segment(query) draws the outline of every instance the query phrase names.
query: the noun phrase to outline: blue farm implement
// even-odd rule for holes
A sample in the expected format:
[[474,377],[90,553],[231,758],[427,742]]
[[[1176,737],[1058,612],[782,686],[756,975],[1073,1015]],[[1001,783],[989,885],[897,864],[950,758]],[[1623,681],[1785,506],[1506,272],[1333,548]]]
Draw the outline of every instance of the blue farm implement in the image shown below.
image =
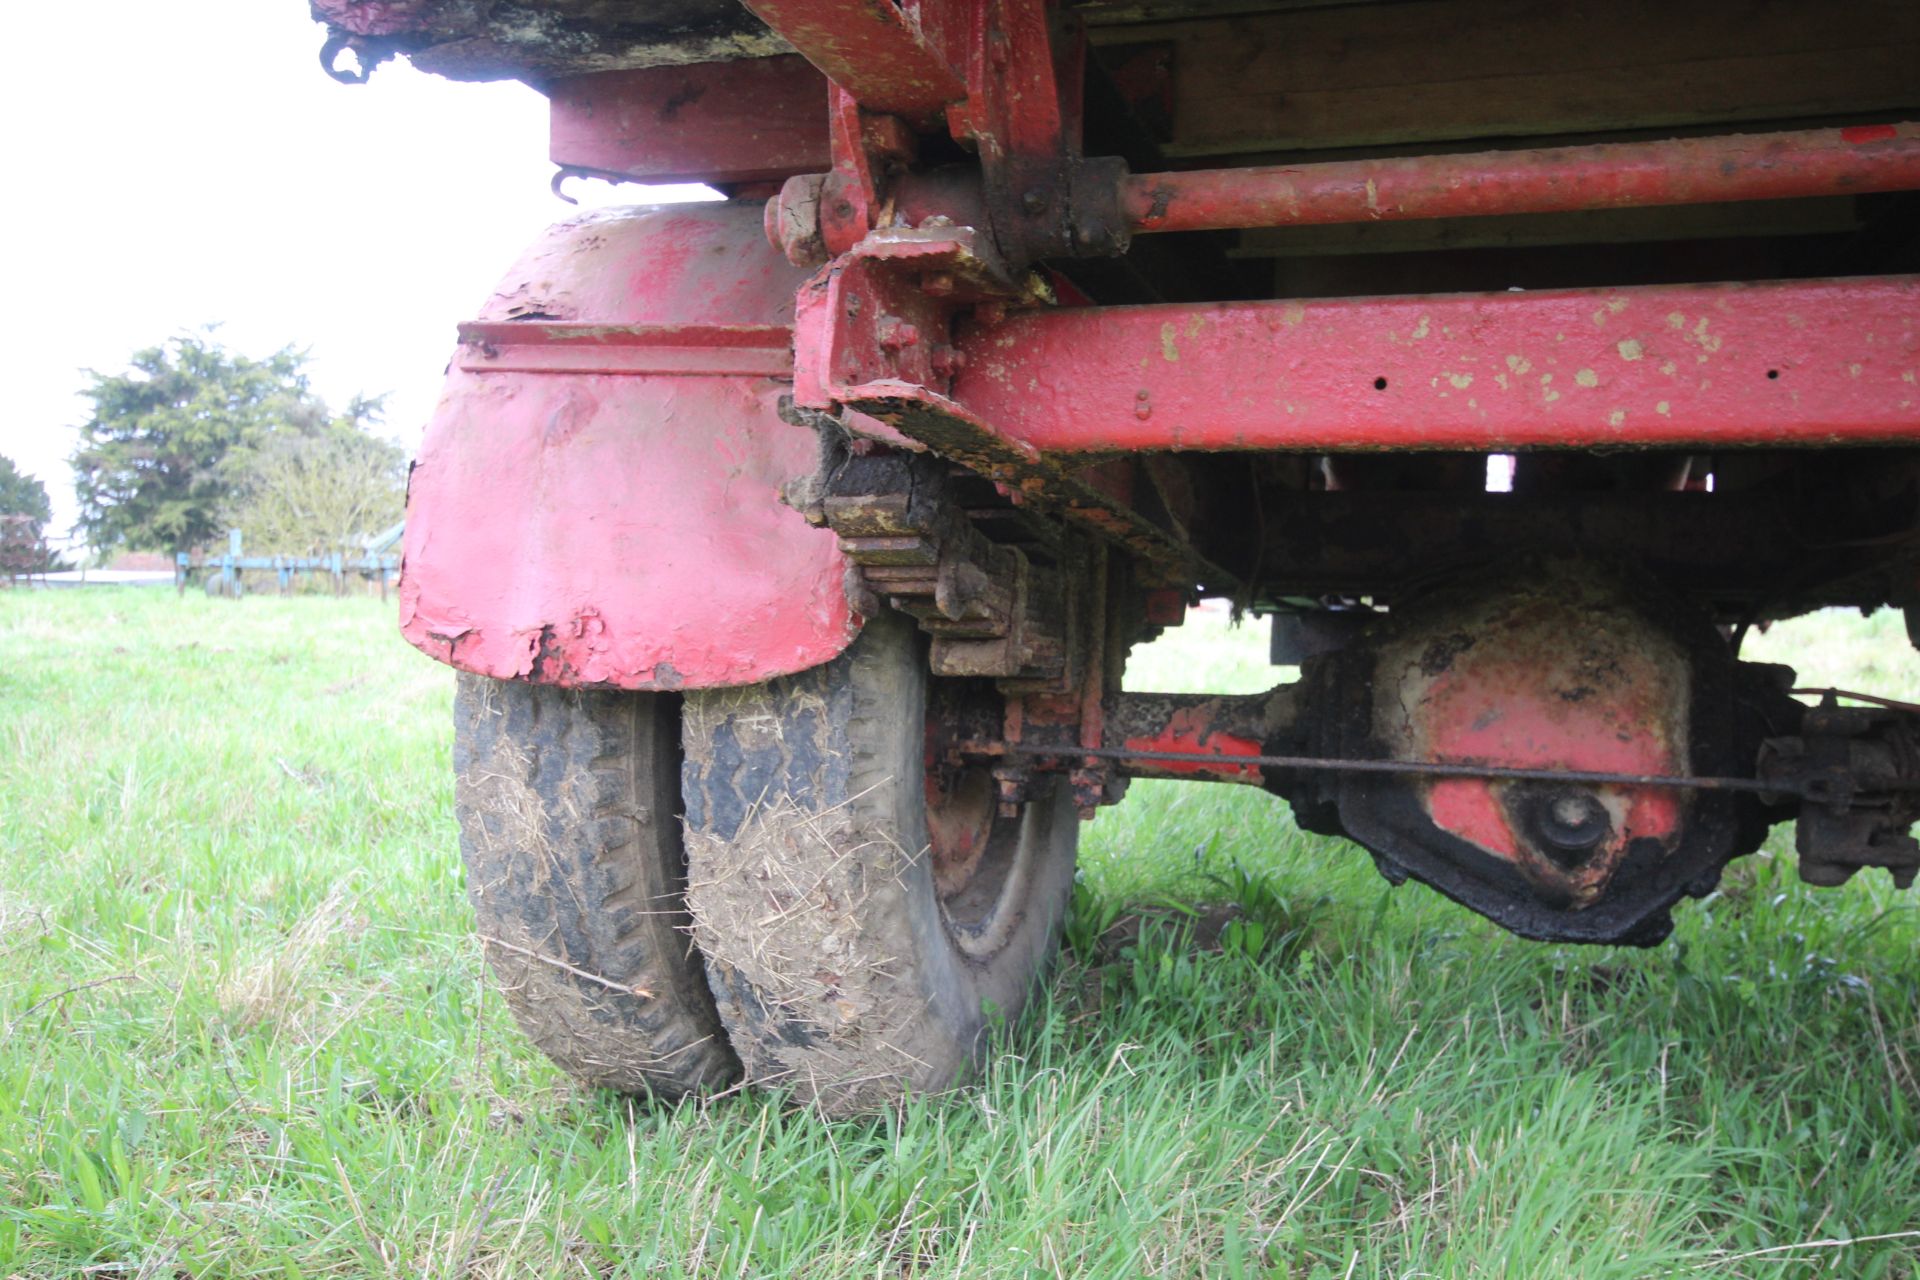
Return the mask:
[[340,552],[309,556],[243,556],[243,538],[241,530],[231,530],[226,553],[199,556],[186,552],[176,553],[175,582],[177,592],[184,593],[190,584],[202,584],[208,594],[239,599],[247,590],[245,574],[272,575],[272,586],[280,595],[290,594],[301,580],[324,580],[336,597],[347,594],[349,580],[357,578],[376,584],[381,598],[386,599],[390,583],[398,578],[400,563],[398,555],[368,552],[357,557]]

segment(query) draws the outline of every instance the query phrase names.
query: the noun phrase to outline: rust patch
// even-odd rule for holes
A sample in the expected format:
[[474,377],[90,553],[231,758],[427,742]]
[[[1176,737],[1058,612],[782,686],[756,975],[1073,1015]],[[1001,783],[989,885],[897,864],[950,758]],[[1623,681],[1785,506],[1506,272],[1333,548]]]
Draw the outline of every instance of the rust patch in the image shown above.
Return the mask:
[[[1405,758],[1631,774],[1667,774],[1686,769],[1691,676],[1686,655],[1639,614],[1622,586],[1571,564],[1544,562],[1532,565],[1514,586],[1469,592],[1430,611],[1415,609],[1398,624],[1411,629],[1382,649],[1375,671],[1375,731],[1391,752]],[[1449,778],[1428,783],[1423,802],[1434,824],[1514,867],[1543,902],[1577,910],[1598,902],[1632,848],[1670,850],[1681,834],[1684,797],[1652,788],[1610,785],[1545,792],[1531,783]],[[1549,843],[1538,805],[1563,801],[1583,810],[1582,822],[1595,828],[1591,841]]]
[[1430,642],[1421,655],[1420,668],[1423,674],[1432,677],[1440,675],[1448,669],[1459,655],[1471,648],[1475,642],[1473,635],[1465,632],[1458,632]]
[[688,84],[663,102],[658,113],[658,119],[663,123],[673,122],[683,108],[697,103],[705,94],[705,87],[701,85]]

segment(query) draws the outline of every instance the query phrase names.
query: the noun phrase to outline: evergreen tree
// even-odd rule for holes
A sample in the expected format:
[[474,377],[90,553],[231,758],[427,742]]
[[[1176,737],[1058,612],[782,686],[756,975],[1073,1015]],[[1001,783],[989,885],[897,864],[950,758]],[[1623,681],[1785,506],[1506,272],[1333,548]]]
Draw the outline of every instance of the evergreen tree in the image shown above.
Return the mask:
[[163,345],[136,351],[124,373],[87,372],[92,383],[83,393],[94,405],[73,458],[82,532],[94,547],[180,551],[205,545],[223,533],[261,483],[261,460],[284,450],[274,442],[288,438],[326,438],[340,431],[365,435],[362,421],[377,412],[378,401],[356,397],[348,415],[336,420],[308,385],[306,353],[288,346],[261,360],[227,350],[207,331],[178,335]]
[[37,525],[44,525],[51,517],[51,505],[45,485],[37,478],[21,472],[10,458],[0,455],[0,515],[25,515]]

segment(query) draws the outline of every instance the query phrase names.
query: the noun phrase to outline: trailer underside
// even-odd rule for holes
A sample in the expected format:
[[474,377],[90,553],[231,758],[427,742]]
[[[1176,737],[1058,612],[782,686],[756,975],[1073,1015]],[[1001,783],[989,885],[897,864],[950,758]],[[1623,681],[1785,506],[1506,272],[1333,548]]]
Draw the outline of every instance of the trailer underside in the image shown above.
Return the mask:
[[[580,219],[525,258],[463,339],[446,415],[491,426],[432,437],[415,482],[406,629],[420,647],[471,672],[536,682],[667,690],[745,685],[825,663],[883,610],[915,618],[947,702],[929,734],[929,794],[987,775],[1003,818],[1056,779],[1088,815],[1137,775],[1254,783],[1288,796],[1305,824],[1354,836],[1393,878],[1415,876],[1530,936],[1646,942],[1779,819],[1799,818],[1803,874],[1830,884],[1869,864],[1912,879],[1919,737],[1907,711],[1798,701],[1790,673],[1737,661],[1750,628],[1823,606],[1920,608],[1920,13],[1906,2],[1569,6],[1525,0],[1055,4],[1037,0],[762,0],[673,3],[314,0],[333,31],[323,59],[349,79],[395,53],[450,76],[527,78],[552,98],[555,176],[712,183],[734,212]],[[1255,702],[1165,700],[1118,691],[1126,650],[1204,595],[1274,618],[1276,659],[1304,675]],[[511,571],[484,514],[503,505],[541,534]],[[701,547],[675,567],[635,566],[664,542]]]

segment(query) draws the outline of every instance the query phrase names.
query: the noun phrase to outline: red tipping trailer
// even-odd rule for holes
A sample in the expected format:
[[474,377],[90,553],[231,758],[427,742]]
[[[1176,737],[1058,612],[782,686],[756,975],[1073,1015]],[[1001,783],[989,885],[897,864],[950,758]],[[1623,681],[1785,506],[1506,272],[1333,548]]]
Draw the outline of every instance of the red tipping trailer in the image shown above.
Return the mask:
[[[1529,938],[1651,944],[1777,821],[1795,821],[1802,877],[1826,886],[1879,866],[1904,888],[1920,869],[1920,718],[1906,705],[1797,696],[1792,671],[1738,659],[1752,626],[1826,606],[1920,610],[1920,16],[1907,0],[1676,2],[1575,6],[1531,0],[314,0],[330,72],[355,81],[392,55],[455,78],[521,77],[550,97],[555,175],[711,183],[724,203],[588,213],[552,228],[467,324],[411,482],[401,625],[414,645],[460,670],[455,767],[470,891],[510,1004],[540,1046],[582,1080],[668,1096],[745,1080],[784,1084],[838,1112],[953,1083],[971,1064],[991,1009],[1014,1011],[1056,944],[1081,819],[1143,775],[1258,786],[1287,797],[1301,826],[1352,838],[1393,882],[1415,878]],[[1122,692],[1126,652],[1209,595],[1273,619],[1275,661],[1300,675],[1257,697]]]

